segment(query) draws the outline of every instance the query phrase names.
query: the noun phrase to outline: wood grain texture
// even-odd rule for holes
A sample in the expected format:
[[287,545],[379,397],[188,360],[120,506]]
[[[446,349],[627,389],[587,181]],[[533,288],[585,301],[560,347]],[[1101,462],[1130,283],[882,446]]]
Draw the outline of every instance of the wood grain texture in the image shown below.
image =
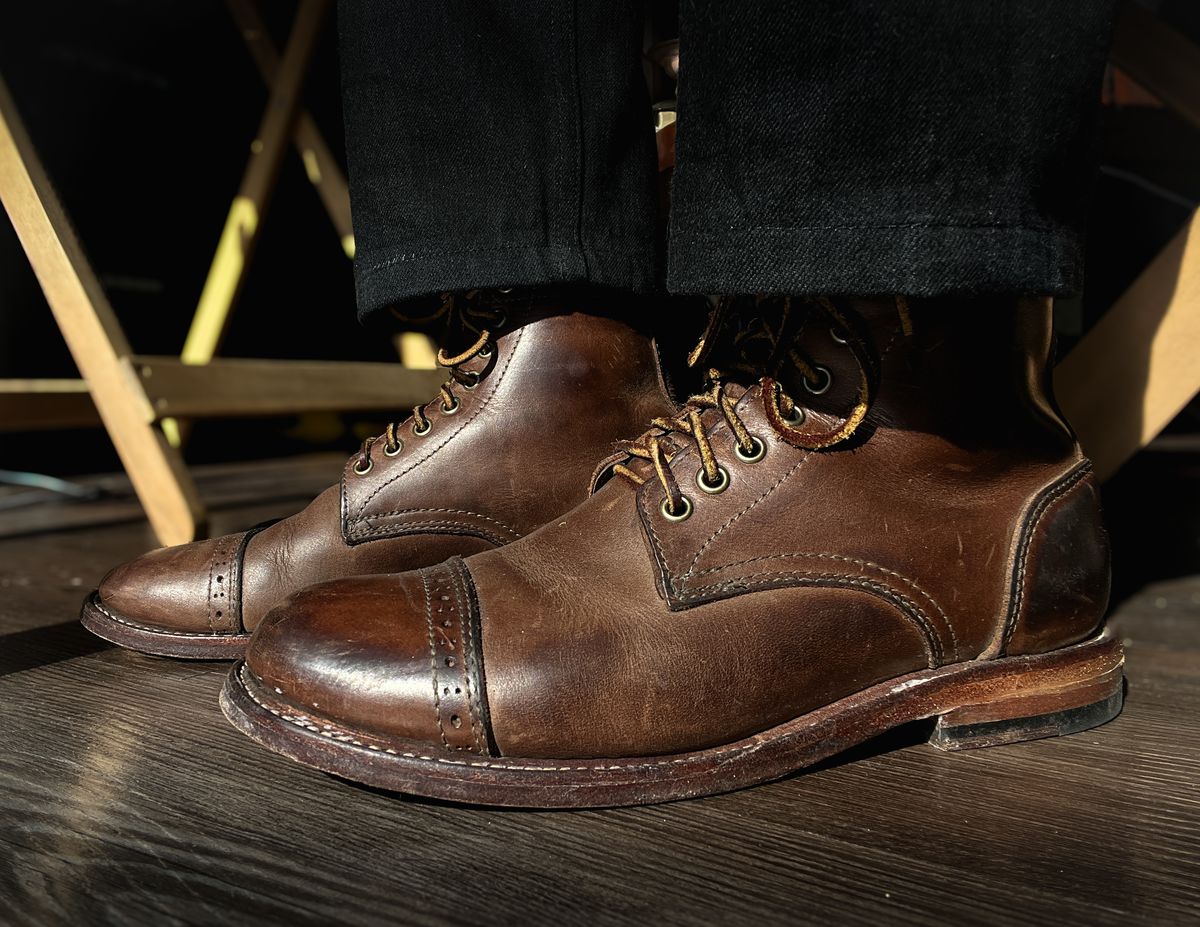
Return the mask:
[[[1082,924],[1186,924],[1200,918],[1200,785],[1200,579],[1181,580],[1153,588],[1119,608],[1114,622],[1128,643],[1130,692],[1124,715],[1102,728],[1070,738],[947,755],[919,743],[920,731],[901,731],[799,777],[744,792],[663,806],[592,812],[511,812],[419,802],[356,787],[268,754],[227,725],[215,704],[226,667],[147,658],[106,646],[74,624],[80,599],[110,565],[153,543],[144,522],[0,540],[0,924],[360,923],[365,924],[589,923]],[[217,511],[215,529],[223,532],[299,506],[298,502]],[[314,471],[312,491],[325,484]]]
[[[205,505],[215,511],[240,507],[232,524],[236,527],[252,515],[251,505],[266,513],[258,521],[282,511],[299,508],[321,489],[339,481],[347,456],[336,453],[320,453],[277,460],[201,465],[193,469],[199,493]],[[11,538],[45,532],[48,518],[60,530],[143,521],[144,513],[135,496],[128,477],[122,473],[75,478],[74,482],[101,490],[101,498],[93,501],[77,501],[48,495],[45,505],[21,507],[0,511],[0,538]],[[27,492],[24,488],[0,487],[0,500],[6,494]],[[218,530],[230,520],[219,515],[214,519]],[[156,546],[154,537],[146,536],[144,547]]]

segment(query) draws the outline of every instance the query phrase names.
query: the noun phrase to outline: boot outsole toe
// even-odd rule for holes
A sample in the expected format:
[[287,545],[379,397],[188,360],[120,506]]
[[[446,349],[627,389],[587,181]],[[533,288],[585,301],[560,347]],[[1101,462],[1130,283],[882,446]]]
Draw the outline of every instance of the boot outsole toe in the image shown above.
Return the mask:
[[123,647],[149,655],[200,660],[235,660],[243,657],[250,638],[249,634],[219,634],[175,631],[147,626],[123,616],[102,602],[96,590],[85,600],[80,617],[81,624],[96,636]]

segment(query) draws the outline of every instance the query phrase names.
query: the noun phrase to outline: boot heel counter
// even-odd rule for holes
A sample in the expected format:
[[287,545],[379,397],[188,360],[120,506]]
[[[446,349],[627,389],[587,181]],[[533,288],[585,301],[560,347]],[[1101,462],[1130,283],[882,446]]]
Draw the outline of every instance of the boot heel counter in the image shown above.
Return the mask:
[[1090,464],[1084,462],[1044,491],[1025,520],[1014,559],[1012,589],[1001,652],[1011,654],[1040,653],[1081,641],[1102,626],[1108,603],[1110,584],[1110,550],[1107,534],[1103,526],[1098,492]]

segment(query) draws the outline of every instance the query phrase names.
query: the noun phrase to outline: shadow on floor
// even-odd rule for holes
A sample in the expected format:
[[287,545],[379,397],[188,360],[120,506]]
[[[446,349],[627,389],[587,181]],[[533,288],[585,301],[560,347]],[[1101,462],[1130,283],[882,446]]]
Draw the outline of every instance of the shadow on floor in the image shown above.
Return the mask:
[[98,652],[115,646],[90,633],[75,620],[0,635],[0,677]]

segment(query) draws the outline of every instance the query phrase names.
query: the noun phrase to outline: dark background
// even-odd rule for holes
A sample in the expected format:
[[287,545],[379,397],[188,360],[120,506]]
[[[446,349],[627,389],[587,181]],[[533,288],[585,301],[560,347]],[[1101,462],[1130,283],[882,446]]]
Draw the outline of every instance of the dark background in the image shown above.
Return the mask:
[[[266,88],[221,0],[98,0],[87,2],[9,4],[0,31],[0,69],[135,352],[176,355],[181,348],[266,102]],[[224,356],[396,360],[390,340],[365,333],[355,321],[351,266],[296,153],[289,147],[276,192],[262,223],[260,242],[221,352]],[[75,376],[74,366],[10,224],[0,220],[0,377]],[[288,420],[199,422],[188,445],[188,459],[193,462],[281,455],[300,448],[350,446],[355,440],[335,416],[307,416]],[[120,469],[106,435],[98,429],[68,433],[38,432],[32,440],[0,432],[0,467],[65,475]],[[309,72],[304,101],[336,154],[345,162],[333,15]],[[295,3],[269,2],[260,5],[282,52]]]
[[[180,350],[266,100],[266,90],[221,0],[46,0],[37,4],[8,4],[0,32],[0,69],[135,352],[172,355]],[[391,340],[358,328],[350,265],[294,150],[288,152],[249,275],[222,351],[224,356],[395,360]],[[1159,107],[1132,105],[1118,92],[1105,118],[1103,167],[1097,186],[1090,235],[1086,293],[1080,301],[1059,306],[1063,349],[1114,300],[1200,203],[1200,132]],[[1170,429],[1174,441],[1143,452],[1105,487],[1105,498],[1116,551],[1118,593],[1151,579],[1200,571],[1200,441],[1200,417],[1195,402]],[[0,377],[74,377],[75,368],[10,225],[0,220]],[[307,450],[350,449],[373,424],[353,415],[311,415],[264,421],[198,422],[186,451],[190,463],[271,457]],[[0,467],[66,476],[121,468],[103,431],[0,433]],[[335,40],[332,18],[309,73],[304,101],[339,157],[344,157]],[[1200,41],[1200,4],[1193,0],[1145,2]],[[261,5],[281,49],[295,4],[268,1]]]

